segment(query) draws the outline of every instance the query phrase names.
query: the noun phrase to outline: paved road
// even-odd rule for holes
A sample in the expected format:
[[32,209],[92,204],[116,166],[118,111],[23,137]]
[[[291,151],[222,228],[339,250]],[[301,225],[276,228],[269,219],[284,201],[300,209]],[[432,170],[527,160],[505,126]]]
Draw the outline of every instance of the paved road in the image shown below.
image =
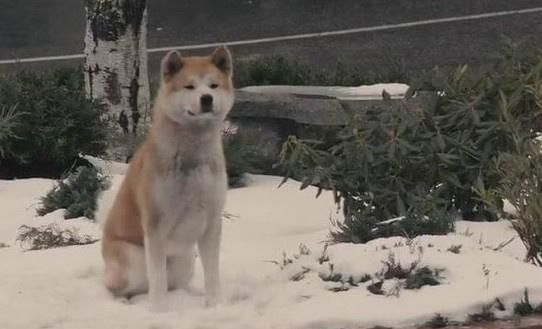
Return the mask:
[[[149,0],[149,47],[198,44],[210,42],[238,40],[334,30],[397,23],[498,11],[538,7],[542,6],[541,0],[304,0]],[[338,60],[356,65],[367,70],[399,63],[407,70],[417,70],[434,66],[462,63],[483,64],[491,61],[495,58],[501,34],[505,34],[515,38],[531,36],[542,42],[542,12],[529,14],[429,25],[379,32],[373,32],[233,47],[234,53],[242,58],[268,54],[295,56],[300,60],[315,65],[333,65]],[[0,12],[0,59],[73,54],[81,53],[83,47],[84,15],[82,1],[70,0],[4,0]],[[80,59],[59,63],[43,63],[25,66],[38,67],[80,63]],[[155,71],[160,53],[153,53],[150,57],[151,71]],[[4,65],[0,70],[13,69]]]

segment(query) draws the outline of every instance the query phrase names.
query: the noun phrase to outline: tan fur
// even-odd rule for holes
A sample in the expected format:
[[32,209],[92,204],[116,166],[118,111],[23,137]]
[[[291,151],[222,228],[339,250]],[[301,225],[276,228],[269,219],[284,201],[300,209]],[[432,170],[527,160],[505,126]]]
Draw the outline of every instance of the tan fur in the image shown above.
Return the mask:
[[[182,58],[177,52],[168,53],[162,63],[162,82],[155,101],[153,125],[148,135],[131,160],[127,173],[105,222],[102,243],[102,253],[105,263],[105,285],[113,294],[124,296],[144,292],[149,288],[151,307],[157,310],[164,310],[164,289],[187,284],[193,270],[193,247],[198,245],[204,266],[207,300],[210,305],[216,302],[218,286],[218,249],[221,227],[221,218],[226,192],[226,173],[220,133],[222,123],[233,102],[231,57],[225,48],[219,48],[211,56]],[[206,113],[203,98],[211,96],[213,100],[213,110]]]

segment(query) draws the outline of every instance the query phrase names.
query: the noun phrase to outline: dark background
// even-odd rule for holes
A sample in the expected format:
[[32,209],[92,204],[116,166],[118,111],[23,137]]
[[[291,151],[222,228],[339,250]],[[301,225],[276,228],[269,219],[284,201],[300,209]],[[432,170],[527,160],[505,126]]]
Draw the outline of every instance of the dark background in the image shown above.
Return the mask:
[[[258,38],[396,23],[542,6],[542,1],[536,0],[285,0],[148,0],[149,12],[148,48]],[[536,42],[542,42],[542,12],[462,22],[449,23],[394,30],[232,47],[235,57],[243,59],[252,58],[262,55],[279,55],[292,56],[311,65],[333,66],[339,61],[364,69],[400,65],[407,71],[425,69],[438,65],[444,66],[462,63],[482,65],[495,61],[502,34],[517,39],[533,37]],[[61,55],[82,53],[85,22],[83,0],[0,0],[0,59]],[[61,65],[81,65],[81,60],[7,65],[0,66],[0,72],[22,68],[38,69]],[[149,55],[151,72],[155,72],[161,53],[153,53]]]

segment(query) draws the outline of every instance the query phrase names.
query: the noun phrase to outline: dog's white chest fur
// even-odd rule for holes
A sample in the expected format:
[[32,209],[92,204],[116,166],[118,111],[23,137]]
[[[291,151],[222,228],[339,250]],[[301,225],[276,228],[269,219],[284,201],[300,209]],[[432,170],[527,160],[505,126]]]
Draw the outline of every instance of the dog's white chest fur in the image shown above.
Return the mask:
[[208,165],[203,164],[184,172],[173,173],[157,179],[154,186],[154,195],[160,216],[159,225],[159,230],[165,230],[168,241],[168,254],[174,254],[193,246],[204,233],[211,220],[215,220],[223,208],[227,188],[225,175],[221,170],[217,170]]

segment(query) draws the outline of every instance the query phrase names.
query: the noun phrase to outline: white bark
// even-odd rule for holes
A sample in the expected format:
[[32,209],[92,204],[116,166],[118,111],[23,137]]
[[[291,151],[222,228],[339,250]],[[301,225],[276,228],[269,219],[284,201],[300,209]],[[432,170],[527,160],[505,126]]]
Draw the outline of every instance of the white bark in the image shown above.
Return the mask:
[[150,120],[150,102],[149,83],[147,69],[147,53],[146,49],[147,27],[147,17],[146,0],[86,0],[87,23],[85,41],[85,84],[87,93],[91,98],[103,100],[109,108],[113,119],[117,122],[117,129],[124,135],[137,135],[142,129],[143,125]]

